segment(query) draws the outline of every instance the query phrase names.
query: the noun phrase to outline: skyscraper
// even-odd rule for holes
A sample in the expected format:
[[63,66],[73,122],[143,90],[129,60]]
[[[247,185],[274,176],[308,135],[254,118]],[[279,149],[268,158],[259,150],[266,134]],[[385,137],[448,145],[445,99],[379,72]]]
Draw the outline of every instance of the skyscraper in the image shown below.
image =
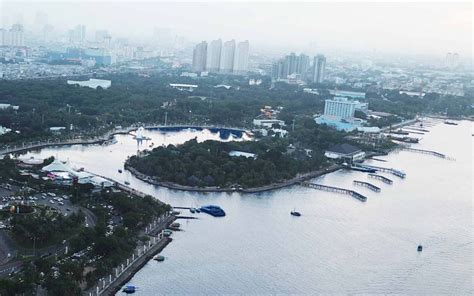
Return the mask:
[[193,66],[192,64],[193,71],[200,72],[205,71],[206,67],[207,51],[207,41],[203,41],[195,46],[193,53]]
[[221,57],[222,45],[222,41],[223,40],[219,39],[218,40],[214,40],[210,42],[207,53],[206,70],[210,72],[219,72]]
[[314,57],[312,73],[312,82],[316,83],[320,83],[324,81],[324,77],[325,69],[326,59],[324,55],[318,55]]
[[221,54],[220,67],[220,72],[223,73],[232,73],[233,71],[234,60],[235,50],[235,40],[231,40],[224,43]]
[[86,35],[86,29],[85,25],[78,25],[73,29],[69,30],[69,41],[72,43],[77,43],[81,44],[85,41]]
[[248,70],[249,48],[249,41],[242,41],[244,42],[239,42],[236,48],[234,58],[233,73],[237,75],[242,75],[246,74]]
[[11,31],[10,29],[11,35],[11,45],[14,46],[24,46],[23,31],[23,26],[19,24],[15,24],[16,25],[13,25]]
[[305,80],[307,72],[309,68],[309,57],[304,54],[297,55],[294,53],[292,53],[274,63],[272,67],[272,78],[275,80],[288,79],[289,76],[293,76],[298,79]]

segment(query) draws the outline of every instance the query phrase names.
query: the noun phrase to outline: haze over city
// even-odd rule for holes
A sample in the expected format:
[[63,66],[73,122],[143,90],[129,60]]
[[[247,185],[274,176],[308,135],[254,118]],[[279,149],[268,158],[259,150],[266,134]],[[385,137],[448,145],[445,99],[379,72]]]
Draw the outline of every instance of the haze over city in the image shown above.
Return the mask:
[[443,56],[448,52],[458,52],[463,59],[472,55],[472,3],[447,3],[431,2],[410,3],[406,2],[396,3],[335,3],[325,2],[319,3],[295,2],[227,3],[209,2],[201,3],[167,2],[113,1],[83,2],[75,1],[53,2],[33,1],[6,1],[0,3],[2,22],[5,27],[17,22],[23,23],[28,30],[35,25],[38,13],[46,15],[49,22],[57,32],[81,24],[87,25],[87,36],[95,30],[108,30],[113,36],[129,38],[146,42],[152,35],[155,27],[169,29],[172,33],[194,41],[216,38],[249,40],[254,49],[270,51],[302,51],[311,53],[323,50],[372,51],[389,53]]
[[77,0],[31,1],[0,0],[0,295],[96,296],[132,294],[148,296],[164,295],[473,295],[473,166],[474,76],[472,65],[473,3],[423,2],[246,2],[81,1]]

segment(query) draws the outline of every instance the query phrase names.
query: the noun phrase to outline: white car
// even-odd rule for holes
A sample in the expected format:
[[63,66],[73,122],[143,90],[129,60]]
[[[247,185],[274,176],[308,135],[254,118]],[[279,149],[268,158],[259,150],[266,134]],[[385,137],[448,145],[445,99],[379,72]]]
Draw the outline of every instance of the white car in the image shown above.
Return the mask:
[[56,203],[52,200],[48,201],[52,204]]

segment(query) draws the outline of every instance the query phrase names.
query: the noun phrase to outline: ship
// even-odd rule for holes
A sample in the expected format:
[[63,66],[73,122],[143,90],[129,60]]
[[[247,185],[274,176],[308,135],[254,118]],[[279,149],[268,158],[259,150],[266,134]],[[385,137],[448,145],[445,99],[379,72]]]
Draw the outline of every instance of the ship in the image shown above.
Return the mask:
[[218,206],[212,205],[207,205],[209,206],[204,206],[200,208],[201,211],[205,213],[209,214],[215,217],[222,217],[226,215],[224,211]]

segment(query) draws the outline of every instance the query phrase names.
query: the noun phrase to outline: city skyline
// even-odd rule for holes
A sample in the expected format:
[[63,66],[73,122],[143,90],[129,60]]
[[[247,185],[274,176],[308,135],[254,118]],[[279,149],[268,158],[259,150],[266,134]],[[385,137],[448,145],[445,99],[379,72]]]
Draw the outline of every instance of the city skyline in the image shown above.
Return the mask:
[[[472,33],[472,4],[466,3],[445,4],[441,3],[345,3],[340,10],[342,4],[320,3],[297,3],[299,4],[277,3],[270,6],[260,3],[196,3],[140,2],[136,3],[120,2],[77,3],[73,2],[20,2],[4,1],[2,5],[2,27],[6,28],[19,21],[24,25],[26,31],[31,30],[37,21],[46,21],[58,30],[66,31],[80,24],[86,25],[89,37],[93,39],[93,31],[107,29],[111,35],[119,37],[135,37],[145,41],[152,36],[154,28],[168,28],[173,35],[184,36],[192,42],[216,38],[250,40],[254,49],[283,52],[294,51],[313,54],[330,49],[357,51],[361,50],[382,52],[444,56],[448,52],[457,52],[462,59],[472,57],[471,37]],[[285,21],[287,15],[298,15],[298,21],[292,22]],[[110,5],[114,5],[113,15],[107,12]],[[245,15],[245,22],[239,21],[239,15]],[[181,22],[175,22],[170,18],[178,16]],[[123,26],[123,20],[127,20],[127,26]],[[403,14],[403,23],[398,19]]]

